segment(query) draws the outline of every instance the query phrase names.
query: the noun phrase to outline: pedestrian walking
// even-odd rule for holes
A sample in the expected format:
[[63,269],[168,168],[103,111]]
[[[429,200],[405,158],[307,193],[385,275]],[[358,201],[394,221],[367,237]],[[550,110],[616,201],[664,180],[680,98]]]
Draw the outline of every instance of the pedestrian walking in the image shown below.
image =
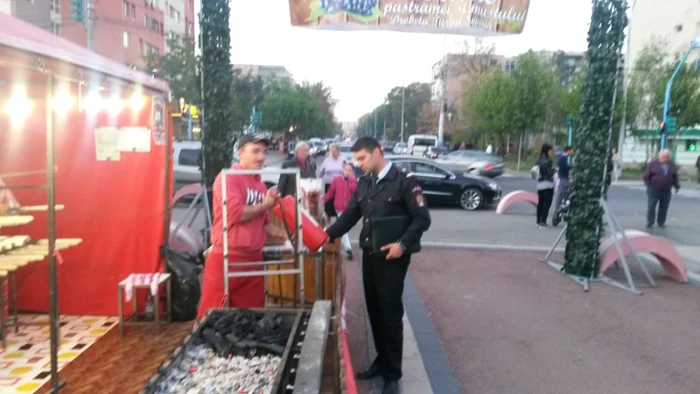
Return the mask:
[[[363,224],[360,236],[360,247],[362,251],[362,268],[365,300],[377,353],[377,357],[367,370],[357,374],[357,378],[364,380],[380,376],[384,378],[383,394],[399,394],[398,382],[402,376],[403,328],[402,320],[404,312],[402,297],[404,282],[412,254],[421,251],[420,239],[430,225],[431,219],[421,188],[413,177],[409,177],[385,158],[380,144],[370,136],[357,139],[352,148],[355,160],[366,175],[360,178],[356,189],[343,213],[327,230],[330,241],[347,233],[362,218]],[[385,236],[386,233],[373,233],[372,228],[374,220],[393,220],[397,218],[408,226],[393,229],[402,234],[380,248],[374,245],[374,237]]]
[[562,155],[558,158],[557,165],[557,173],[559,182],[557,192],[557,198],[555,208],[555,210],[559,209],[561,205],[563,199],[570,184],[569,176],[570,170],[570,166],[569,161],[570,157],[573,153],[573,148],[570,146],[565,146]]
[[622,165],[619,154],[618,153],[614,147],[612,150],[612,162],[613,166],[612,171],[612,178],[611,182],[617,182],[617,181],[621,175]]
[[606,171],[604,181],[603,199],[607,201],[607,196],[609,188],[613,181],[615,171],[614,167],[615,165],[614,163],[615,149],[612,149],[610,153],[607,156]]
[[554,150],[552,146],[546,143],[542,145],[540,157],[537,160],[533,169],[535,178],[537,182],[536,187],[538,195],[537,214],[537,219],[536,228],[547,228],[547,217],[552,204],[554,192],[554,176],[556,172],[551,158]]
[[[333,181],[324,198],[326,204],[330,203],[333,207],[339,217],[346,209],[352,195],[356,189],[357,185],[357,181],[354,175],[354,167],[352,163],[346,162],[343,166],[343,170],[342,174],[336,177]],[[353,260],[352,248],[348,234],[344,234],[341,239],[342,251],[347,254],[348,259]],[[333,217],[331,222],[336,222]]]
[[[226,214],[229,219],[227,234],[223,233],[222,188],[223,178],[221,174],[216,177],[212,189],[213,204],[212,249],[207,257],[203,275],[202,292],[197,317],[202,318],[210,308],[219,307],[225,294],[223,269],[224,259],[223,238],[227,235],[228,245],[228,260],[230,264],[229,272],[258,271],[263,267],[253,266],[236,267],[236,263],[254,262],[262,261],[262,249],[269,237],[281,240],[287,237],[285,232],[270,223],[267,212],[273,207],[277,193],[275,189],[267,190],[259,175],[226,175]],[[230,307],[259,308],[264,307],[264,278],[261,276],[229,278],[229,303]],[[253,170],[262,168],[266,155],[269,140],[247,133],[239,139],[238,153],[240,161],[233,165],[232,169]]]
[[[303,141],[299,141],[294,148],[294,157],[282,163],[282,169],[299,168],[301,173],[300,178],[316,178],[316,165],[312,158],[309,157],[309,147],[307,143]],[[281,196],[293,195],[296,191],[296,176],[293,174],[281,174],[278,184],[278,191]]]
[[[671,189],[674,188],[677,194],[680,189],[677,168],[671,159],[671,153],[667,148],[659,152],[658,159],[652,161],[648,166],[643,178],[644,182],[647,187],[648,202],[647,217],[647,228],[651,228],[656,222],[660,228],[664,228],[671,199]],[[657,204],[658,206],[658,216],[657,213]]]
[[[343,175],[343,167],[345,160],[340,155],[340,146],[337,144],[331,144],[329,148],[329,156],[325,158],[317,172],[317,176],[323,178],[325,189],[325,193],[328,193],[334,179]],[[336,211],[332,200],[325,200],[327,201],[324,207],[324,210],[329,219],[338,215]]]

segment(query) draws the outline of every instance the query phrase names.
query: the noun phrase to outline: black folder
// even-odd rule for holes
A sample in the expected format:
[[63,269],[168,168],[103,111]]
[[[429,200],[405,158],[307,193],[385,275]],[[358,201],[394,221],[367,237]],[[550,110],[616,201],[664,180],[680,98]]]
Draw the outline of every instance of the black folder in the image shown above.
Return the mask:
[[370,219],[370,224],[373,253],[380,254],[387,254],[387,252],[379,250],[385,245],[397,242],[407,229],[411,222],[411,217],[406,215],[402,215],[398,216],[393,216],[379,217]]

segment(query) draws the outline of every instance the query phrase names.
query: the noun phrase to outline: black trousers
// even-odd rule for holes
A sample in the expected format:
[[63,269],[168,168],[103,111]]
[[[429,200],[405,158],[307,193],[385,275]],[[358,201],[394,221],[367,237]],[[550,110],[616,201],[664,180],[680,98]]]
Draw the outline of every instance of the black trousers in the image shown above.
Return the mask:
[[[647,188],[648,201],[647,220],[647,225],[652,226],[656,222],[661,226],[665,225],[668,210],[671,198],[671,191],[661,191],[650,188]],[[657,214],[657,204],[658,206],[658,217]]]
[[402,376],[403,328],[402,320],[404,313],[402,298],[404,283],[410,261],[410,255],[405,255],[395,260],[387,260],[364,249],[362,260],[363,279],[365,299],[377,354],[377,358],[372,362],[379,367],[385,380],[399,380]]
[[537,218],[537,224],[546,224],[548,214],[552,204],[554,192],[553,187],[548,189],[538,190]]
[[[325,203],[324,206],[324,211],[329,218],[338,216],[336,211],[334,207],[334,203],[332,199]],[[330,187],[330,184],[325,184],[325,193],[327,193]]]

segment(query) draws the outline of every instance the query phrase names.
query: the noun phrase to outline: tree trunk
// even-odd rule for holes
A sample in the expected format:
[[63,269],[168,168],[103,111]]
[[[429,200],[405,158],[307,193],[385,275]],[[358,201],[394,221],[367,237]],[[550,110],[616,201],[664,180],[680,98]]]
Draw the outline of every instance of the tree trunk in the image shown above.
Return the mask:
[[519,171],[520,171],[521,163],[522,149],[523,141],[523,132],[521,132],[520,135],[520,139],[518,149],[518,157],[516,170]]
[[586,142],[577,145],[576,159],[571,173],[575,181],[566,236],[567,243],[565,257],[564,271],[569,274],[593,279],[598,273],[600,263],[599,244],[603,229],[603,211],[601,203],[604,184],[604,174],[608,156],[608,148],[612,132],[611,121],[614,115],[617,73],[624,36],[624,29],[627,23],[626,12],[626,0],[594,0],[592,18],[588,35],[589,45],[587,55],[589,61],[584,84],[584,98],[581,113],[581,126],[577,133],[577,140]]

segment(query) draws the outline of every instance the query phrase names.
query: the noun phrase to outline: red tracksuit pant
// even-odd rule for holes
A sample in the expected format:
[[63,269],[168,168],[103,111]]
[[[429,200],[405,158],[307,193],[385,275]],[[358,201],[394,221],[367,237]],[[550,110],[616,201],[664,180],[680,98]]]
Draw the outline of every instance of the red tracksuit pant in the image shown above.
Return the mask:
[[[225,289],[224,290],[223,252],[213,252],[207,257],[205,265],[201,298],[197,316],[198,319],[204,316],[209,309],[216,308],[222,305]],[[253,277],[239,277],[229,278],[229,306],[239,308],[261,308],[265,306],[264,292],[264,276],[255,276]],[[235,267],[235,263],[254,262],[260,262],[263,258],[261,253],[256,255],[246,256],[229,255],[229,261],[230,265],[229,272],[256,271],[264,270],[264,266],[253,266]]]

